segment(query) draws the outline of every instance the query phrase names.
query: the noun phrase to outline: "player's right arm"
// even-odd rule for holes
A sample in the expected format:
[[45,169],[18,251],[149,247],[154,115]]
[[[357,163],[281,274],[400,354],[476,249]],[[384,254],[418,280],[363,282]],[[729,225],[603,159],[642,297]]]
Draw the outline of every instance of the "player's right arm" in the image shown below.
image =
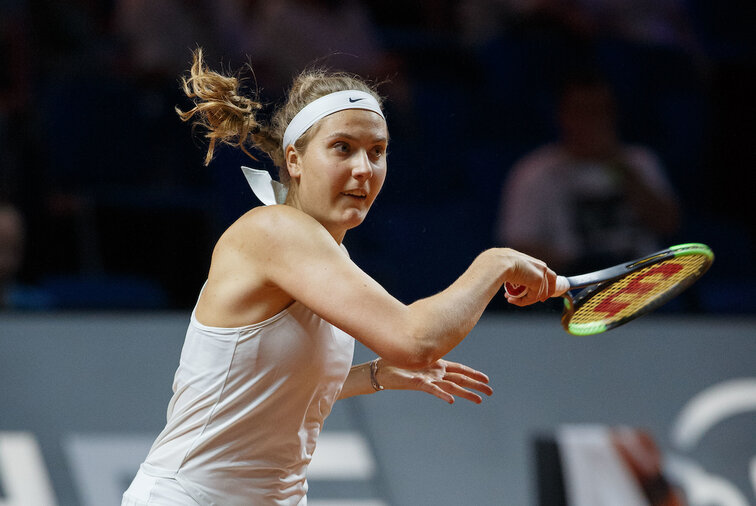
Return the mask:
[[[401,367],[424,368],[441,358],[464,338],[478,321],[484,309],[505,281],[528,286],[530,294],[520,303],[525,304],[547,299],[554,289],[555,275],[544,263],[509,249],[496,248],[481,253],[458,279],[442,292],[407,305],[399,301],[355,264],[323,226],[307,214],[285,205],[253,210],[231,227],[216,249],[208,283],[211,294],[237,293],[225,303],[226,307],[247,307],[273,299],[280,300],[281,309],[295,299],[323,318],[351,335],[382,357]],[[216,289],[224,283],[229,287],[240,285],[232,289]],[[219,263],[224,266],[222,275],[217,273]],[[248,301],[245,305],[237,304],[240,297]]]

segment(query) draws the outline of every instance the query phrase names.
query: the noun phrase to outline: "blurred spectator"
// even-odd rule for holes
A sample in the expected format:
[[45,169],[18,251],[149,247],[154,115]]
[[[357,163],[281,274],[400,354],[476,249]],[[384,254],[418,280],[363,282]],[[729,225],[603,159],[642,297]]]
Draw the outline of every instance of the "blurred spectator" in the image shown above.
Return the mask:
[[652,252],[660,247],[660,240],[677,231],[679,210],[676,198],[657,157],[647,147],[623,144],[617,130],[616,106],[612,92],[606,83],[593,74],[568,80],[562,91],[558,108],[559,140],[534,150],[516,163],[505,184],[496,232],[498,242],[542,259],[558,272],[573,274],[604,267]]
[[25,232],[23,220],[20,212],[11,203],[0,201],[0,309],[42,309],[50,306],[50,302],[44,294],[30,287],[23,286],[17,283],[16,277],[21,268],[24,253]]

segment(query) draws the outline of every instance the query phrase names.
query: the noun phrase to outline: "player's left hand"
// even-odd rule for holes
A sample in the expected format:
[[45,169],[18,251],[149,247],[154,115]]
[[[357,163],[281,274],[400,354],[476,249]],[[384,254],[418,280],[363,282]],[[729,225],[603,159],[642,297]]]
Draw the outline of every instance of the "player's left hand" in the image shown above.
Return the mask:
[[395,367],[381,358],[376,377],[379,383],[386,389],[423,391],[451,404],[455,402],[455,396],[465,399],[478,404],[482,402],[482,397],[471,390],[474,390],[489,396],[494,392],[488,384],[489,379],[485,374],[462,364],[441,359],[435,362],[427,368],[418,370],[409,370]]

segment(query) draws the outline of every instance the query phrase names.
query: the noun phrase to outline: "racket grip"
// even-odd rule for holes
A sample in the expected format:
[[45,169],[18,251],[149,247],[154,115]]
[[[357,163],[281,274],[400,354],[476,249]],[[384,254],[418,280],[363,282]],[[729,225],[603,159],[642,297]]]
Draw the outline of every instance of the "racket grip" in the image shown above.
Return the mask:
[[[527,287],[523,285],[514,285],[506,281],[505,286],[505,290],[508,295],[513,298],[519,298],[524,297],[527,293]],[[555,289],[551,297],[557,297],[562,295],[570,289],[570,284],[566,277],[562,276],[557,276],[556,280]]]
[[557,297],[562,295],[567,292],[570,288],[570,284],[568,280],[565,276],[557,276],[556,280],[555,289],[552,297]]

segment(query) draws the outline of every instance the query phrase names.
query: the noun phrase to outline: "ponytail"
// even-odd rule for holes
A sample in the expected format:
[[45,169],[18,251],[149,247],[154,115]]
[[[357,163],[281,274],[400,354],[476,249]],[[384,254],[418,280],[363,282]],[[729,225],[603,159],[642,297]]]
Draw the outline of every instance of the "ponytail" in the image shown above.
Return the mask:
[[[204,65],[202,48],[193,51],[193,62],[188,76],[181,79],[183,91],[194,102],[194,107],[186,111],[175,108],[179,116],[184,122],[193,121],[193,126],[198,126],[207,131],[205,135],[209,142],[205,165],[211,162],[217,142],[240,148],[244,153],[254,159],[247,146],[253,147],[267,154],[279,169],[279,180],[288,186],[289,175],[286,169],[282,145],[284,132],[295,115],[309,103],[316,99],[334,92],[348,90],[360,90],[372,94],[380,105],[382,101],[375,88],[356,76],[340,72],[332,72],[322,69],[312,69],[302,72],[293,82],[286,103],[274,112],[269,124],[260,122],[256,116],[262,105],[260,101],[242,95],[240,89],[240,79],[234,76],[226,76],[210,70]],[[303,153],[310,137],[309,130],[293,145]]]

